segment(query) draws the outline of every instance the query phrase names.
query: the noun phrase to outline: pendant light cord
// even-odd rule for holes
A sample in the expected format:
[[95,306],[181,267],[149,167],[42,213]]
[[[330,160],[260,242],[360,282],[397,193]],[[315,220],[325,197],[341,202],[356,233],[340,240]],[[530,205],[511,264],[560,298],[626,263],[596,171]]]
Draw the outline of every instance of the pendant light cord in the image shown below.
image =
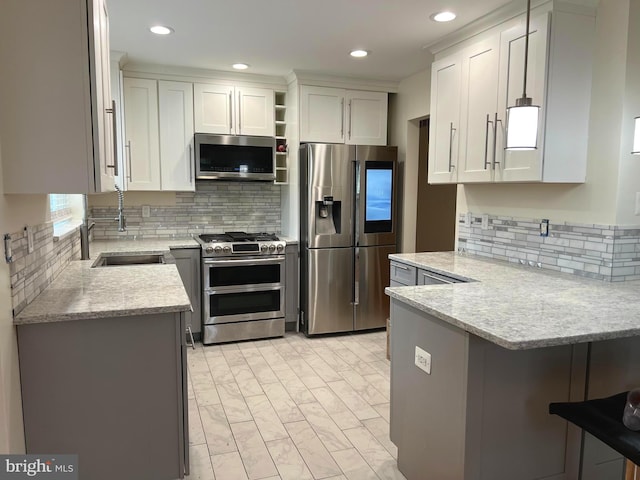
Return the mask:
[[527,82],[528,62],[529,33],[530,21],[530,8],[531,0],[527,0],[526,28],[525,41],[524,71],[523,88],[523,94],[522,99],[527,98],[526,91]]

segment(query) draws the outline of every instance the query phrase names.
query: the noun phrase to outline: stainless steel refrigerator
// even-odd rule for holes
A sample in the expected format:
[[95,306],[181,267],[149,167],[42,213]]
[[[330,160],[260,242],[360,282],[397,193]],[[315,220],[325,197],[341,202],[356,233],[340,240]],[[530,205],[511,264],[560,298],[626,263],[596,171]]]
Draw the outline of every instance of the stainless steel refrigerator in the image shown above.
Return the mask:
[[370,329],[384,327],[389,313],[389,300],[383,290],[389,283],[389,254],[396,252],[396,187],[397,147],[360,146],[331,144],[305,144],[300,146],[300,211],[301,272],[300,283],[301,329],[308,335]]

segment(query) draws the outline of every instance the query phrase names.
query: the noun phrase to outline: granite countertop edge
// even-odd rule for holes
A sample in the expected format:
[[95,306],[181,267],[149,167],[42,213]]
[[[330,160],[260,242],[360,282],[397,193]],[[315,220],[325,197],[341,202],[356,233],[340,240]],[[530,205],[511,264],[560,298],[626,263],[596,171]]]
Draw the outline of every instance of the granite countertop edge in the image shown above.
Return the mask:
[[[520,350],[576,344],[636,336],[640,336],[640,298],[635,306],[627,304],[635,297],[640,282],[611,283],[531,268],[454,252],[436,252],[411,254],[393,254],[388,257],[394,261],[454,277],[467,279],[472,282],[459,284],[386,287],[385,292],[389,297],[495,344],[511,350]],[[548,302],[547,317],[543,315],[545,305],[536,304]]]

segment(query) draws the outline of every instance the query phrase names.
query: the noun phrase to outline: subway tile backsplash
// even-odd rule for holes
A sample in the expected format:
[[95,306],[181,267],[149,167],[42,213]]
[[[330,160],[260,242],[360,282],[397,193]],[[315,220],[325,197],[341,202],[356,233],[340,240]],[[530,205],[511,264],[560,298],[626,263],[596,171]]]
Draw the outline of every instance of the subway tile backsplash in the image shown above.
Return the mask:
[[13,310],[15,316],[26,307],[40,293],[46,288],[71,261],[80,258],[80,238],[77,230],[54,241],[52,221],[33,227],[34,243],[34,250],[29,254],[26,232],[22,231],[11,234],[11,241],[13,262],[9,265]]
[[[268,183],[256,182],[212,182],[198,184],[196,192],[176,192],[176,205],[166,206],[150,206],[148,217],[142,217],[142,206],[128,206],[126,191],[124,212],[127,220],[127,232],[118,232],[116,221],[109,222],[97,221],[92,231],[94,239],[151,238],[167,238],[205,233],[220,233],[226,231],[252,231],[281,232],[281,222],[280,186]],[[115,218],[117,214],[117,207],[92,207],[91,217],[102,218]]]
[[640,226],[626,226],[549,222],[549,236],[544,237],[540,235],[540,219],[529,219],[495,216],[489,216],[489,229],[481,229],[481,216],[471,215],[471,225],[466,225],[464,214],[459,216],[458,248],[471,254],[563,272],[586,277],[615,282],[640,279]]

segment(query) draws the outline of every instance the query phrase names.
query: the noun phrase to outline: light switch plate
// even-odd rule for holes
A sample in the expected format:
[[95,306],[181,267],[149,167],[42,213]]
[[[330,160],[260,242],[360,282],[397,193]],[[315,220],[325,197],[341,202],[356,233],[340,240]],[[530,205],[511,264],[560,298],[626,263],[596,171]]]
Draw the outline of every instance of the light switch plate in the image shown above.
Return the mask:
[[482,221],[481,226],[482,230],[486,230],[489,229],[489,215],[487,214],[483,214],[482,217]]
[[150,206],[146,205],[142,206],[142,216],[143,218],[147,218],[150,217]]
[[431,356],[429,353],[417,346],[415,348],[415,362],[414,360],[415,365],[426,373],[431,375]]
[[468,227],[472,225],[472,216],[471,212],[467,212],[465,215],[465,225]]
[[549,220],[547,219],[542,219],[540,223],[540,236],[547,237],[549,234]]

